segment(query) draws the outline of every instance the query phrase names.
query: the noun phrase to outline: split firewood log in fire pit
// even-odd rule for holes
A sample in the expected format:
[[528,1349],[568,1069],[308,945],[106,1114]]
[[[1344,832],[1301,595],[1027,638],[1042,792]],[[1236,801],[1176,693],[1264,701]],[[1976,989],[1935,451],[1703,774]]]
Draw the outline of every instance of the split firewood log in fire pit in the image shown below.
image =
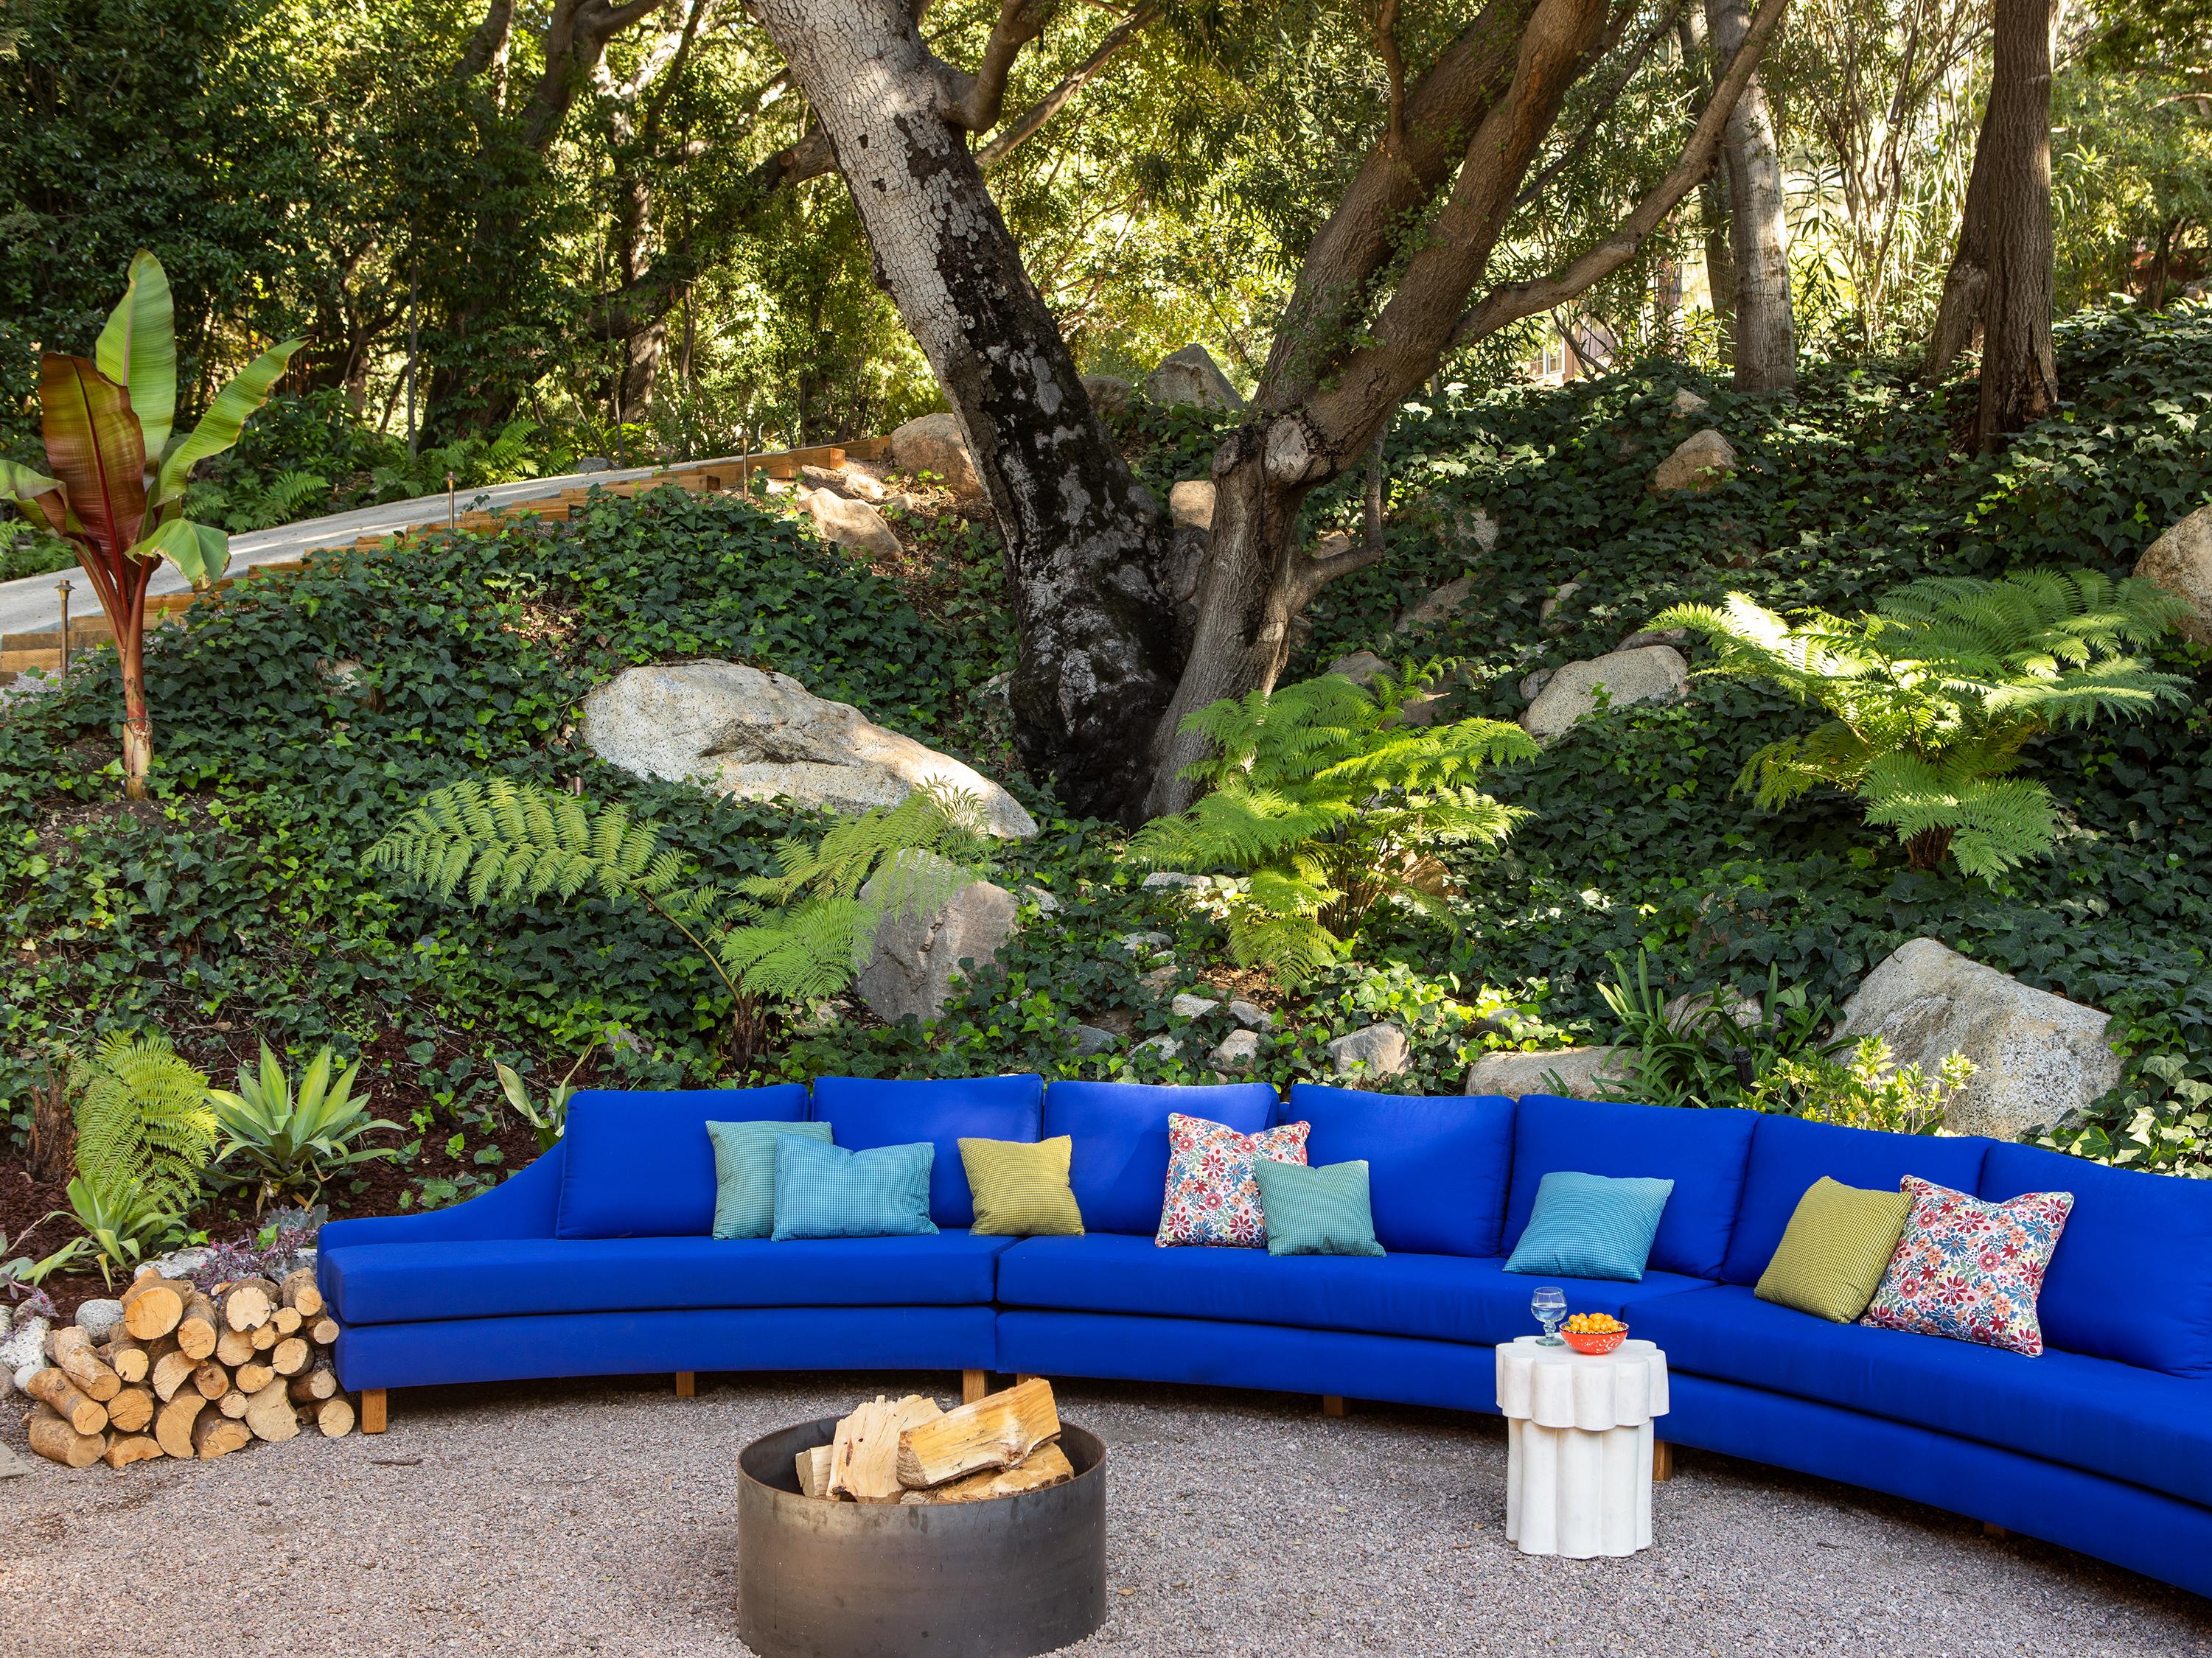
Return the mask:
[[973,1502],[1042,1489],[1074,1478],[1074,1469],[1056,1442],[1061,1429],[1050,1383],[1033,1378],[948,1412],[925,1395],[870,1400],[839,1422],[830,1443],[798,1454],[796,1473],[802,1493],[818,1498],[908,1505]]

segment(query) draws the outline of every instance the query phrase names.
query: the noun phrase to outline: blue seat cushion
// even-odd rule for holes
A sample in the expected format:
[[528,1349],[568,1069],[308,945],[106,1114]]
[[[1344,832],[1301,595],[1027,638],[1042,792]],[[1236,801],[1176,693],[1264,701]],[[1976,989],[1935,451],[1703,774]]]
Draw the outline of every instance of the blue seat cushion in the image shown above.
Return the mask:
[[2212,1182],[2106,1167],[2038,1148],[2000,1142],[1990,1146],[1978,1194],[1999,1202],[2030,1192],[2072,1192],[2075,1200],[2049,1266],[2037,1303],[2045,1345],[2191,1377],[2212,1376]]
[[993,1297],[995,1259],[1012,1240],[947,1232],[925,1236],[776,1242],[768,1239],[647,1238],[565,1242],[543,1239],[441,1243],[366,1244],[331,1250],[319,1264],[341,1323],[346,1326],[533,1315],[728,1308],[988,1304]]
[[582,1090],[570,1100],[563,1139],[565,1154],[555,1236],[565,1239],[661,1236],[707,1236],[712,1229],[717,1192],[714,1156],[705,1123],[713,1121],[804,1121],[807,1115],[807,1090],[798,1084],[743,1090]]
[[1160,1223],[1169,1160],[1168,1118],[1171,1110],[1221,1123],[1240,1133],[1256,1134],[1268,1128],[1278,1099],[1274,1089],[1263,1084],[1182,1086],[1055,1080],[1044,1093],[1042,1138],[1071,1138],[1070,1185],[1088,1230],[1154,1236]]
[[1868,1131],[1772,1114],[1759,1116],[1753,1129],[1741,1203],[1721,1278],[1730,1284],[1755,1284],[1771,1261],[1803,1194],[1824,1176],[1861,1190],[1899,1191],[1902,1177],[1910,1174],[1963,1193],[1976,1193],[1990,1141],[1980,1138],[1927,1136]]
[[1364,1160],[1370,1167],[1370,1193],[1376,1239],[1389,1252],[1493,1256],[1500,1254],[1512,1146],[1515,1102],[1503,1096],[1433,1097],[1385,1095],[1300,1082],[1293,1085],[1285,1118],[1311,1124],[1307,1159],[1316,1166]]
[[1635,1104],[1572,1101],[1545,1094],[1521,1097],[1516,1114],[1513,1171],[1503,1242],[1510,1253],[1528,1224],[1543,1175],[1557,1170],[1608,1176],[1669,1178],[1674,1182],[1653,1242],[1649,1265],[1663,1272],[1717,1280],[1722,1273],[1743,1187],[1746,1164],[1759,1114],[1745,1110],[1658,1108]]
[[2003,1448],[2212,1504],[2212,1381],[2175,1376],[2053,1348],[2034,1358],[1975,1344],[1831,1321],[1757,1299],[1749,1287],[1719,1285],[1644,1303],[1632,1322],[1665,1351],[1670,1369],[1818,1401]]
[[967,1228],[974,1223],[972,1196],[957,1142],[962,1137],[1035,1142],[1040,1139],[1043,1078],[1031,1073],[980,1078],[939,1080],[884,1080],[837,1077],[820,1077],[814,1084],[812,1118],[832,1124],[837,1146],[855,1151],[928,1140],[936,1148],[930,1181],[930,1218],[939,1228]]
[[[1528,1306],[1535,1281],[1504,1274],[1502,1260],[1446,1255],[1391,1254],[1385,1257],[1276,1256],[1261,1250],[1158,1248],[1150,1239],[1096,1233],[1081,1237],[1042,1237],[1019,1241],[1000,1260],[999,1300],[1003,1306],[1259,1323],[1491,1345],[1540,1330]],[[1651,1272],[1641,1284],[1559,1278],[1571,1311],[1607,1311],[1635,1322],[1625,1308],[1692,1288],[1692,1279]]]

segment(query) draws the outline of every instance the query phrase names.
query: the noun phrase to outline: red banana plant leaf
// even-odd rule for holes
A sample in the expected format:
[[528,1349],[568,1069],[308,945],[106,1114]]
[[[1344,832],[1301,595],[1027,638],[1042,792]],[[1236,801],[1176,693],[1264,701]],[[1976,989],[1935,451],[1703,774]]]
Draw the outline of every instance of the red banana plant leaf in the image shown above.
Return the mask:
[[76,544],[88,575],[119,595],[135,587],[142,595],[156,562],[129,555],[139,538],[147,510],[144,440],[125,389],[101,374],[92,361],[50,353],[41,358],[40,394],[48,464],[64,489],[68,521],[62,532]]

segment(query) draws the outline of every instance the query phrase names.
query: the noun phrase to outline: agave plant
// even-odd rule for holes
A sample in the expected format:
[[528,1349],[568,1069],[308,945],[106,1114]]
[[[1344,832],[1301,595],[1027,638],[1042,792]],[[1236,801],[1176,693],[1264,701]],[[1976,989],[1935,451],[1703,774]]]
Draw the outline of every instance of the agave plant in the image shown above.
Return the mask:
[[[254,1185],[257,1215],[272,1198],[295,1193],[313,1197],[328,1180],[346,1169],[397,1156],[392,1148],[360,1146],[356,1144],[364,1134],[399,1127],[390,1121],[369,1118],[366,1106],[351,1096],[360,1065],[358,1060],[337,1072],[335,1053],[325,1044],[311,1060],[296,1089],[279,1059],[264,1041],[258,1074],[240,1066],[238,1091],[210,1090],[216,1121],[226,1139],[216,1157],[214,1179]],[[242,1178],[228,1175],[224,1166],[234,1163],[246,1172]]]
[[188,434],[175,430],[177,365],[171,292],[159,260],[143,251],[133,258],[125,294],[98,337],[94,360],[50,352],[41,357],[38,396],[50,475],[0,459],[0,496],[71,544],[112,625],[118,654],[125,702],[123,756],[126,794],[143,799],[152,754],[151,720],[144,688],[143,648],[148,586],[163,558],[175,564],[196,589],[207,590],[228,566],[228,542],[223,532],[185,516],[184,497],[193,465],[232,446],[303,342],[293,339],[264,352],[222,390]]
[[89,1171],[72,1178],[65,1189],[70,1212],[84,1233],[86,1241],[96,1254],[104,1280],[112,1288],[114,1269],[131,1270],[143,1257],[173,1240],[182,1230],[183,1212],[169,1192],[118,1181]]

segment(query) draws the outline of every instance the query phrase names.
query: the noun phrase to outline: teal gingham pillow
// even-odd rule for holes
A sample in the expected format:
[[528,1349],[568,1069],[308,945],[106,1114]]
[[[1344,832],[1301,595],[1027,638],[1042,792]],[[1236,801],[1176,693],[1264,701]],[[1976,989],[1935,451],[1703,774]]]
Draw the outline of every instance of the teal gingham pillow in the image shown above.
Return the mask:
[[1603,1177],[1580,1172],[1554,1171],[1542,1176],[1528,1222],[1504,1270],[1510,1272],[1628,1281],[1642,1280],[1661,1216],[1674,1185],[1671,1179]]
[[1256,1157],[1251,1169],[1260,1193],[1270,1254],[1322,1254],[1379,1257],[1386,1254],[1376,1238],[1371,1212],[1369,1164],[1362,1159],[1316,1168]]
[[934,1234],[939,1230],[929,1218],[929,1189],[935,1147],[929,1141],[854,1151],[793,1135],[775,1137],[775,1182],[774,1238],[780,1241],[804,1238],[866,1237]]
[[738,1122],[709,1121],[704,1126],[713,1145],[718,1191],[710,1235],[720,1240],[769,1238],[774,1225],[775,1169],[773,1150],[778,1135],[795,1135],[826,1145],[833,1140],[831,1124],[783,1121],[751,1121]]

